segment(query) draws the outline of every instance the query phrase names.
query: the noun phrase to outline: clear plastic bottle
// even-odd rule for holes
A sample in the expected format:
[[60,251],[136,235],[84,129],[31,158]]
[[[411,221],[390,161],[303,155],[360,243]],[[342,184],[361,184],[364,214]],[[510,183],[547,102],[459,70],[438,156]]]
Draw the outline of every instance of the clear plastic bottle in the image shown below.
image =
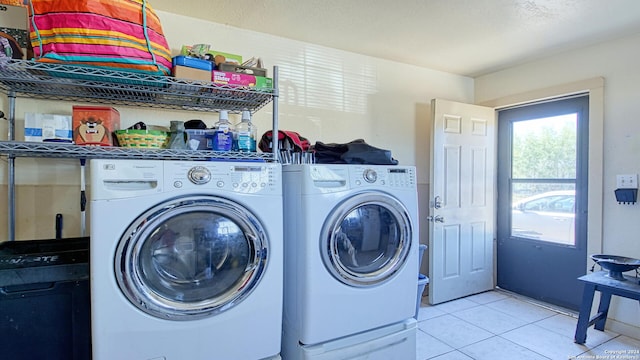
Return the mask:
[[233,143],[234,137],[234,128],[232,124],[228,121],[228,111],[222,110],[219,114],[219,121],[214,124],[215,132],[212,143],[212,151],[231,151]]
[[236,150],[240,152],[256,152],[256,146],[257,130],[256,126],[252,124],[251,119],[251,115],[249,111],[242,111],[242,117],[241,121],[236,127],[235,138]]

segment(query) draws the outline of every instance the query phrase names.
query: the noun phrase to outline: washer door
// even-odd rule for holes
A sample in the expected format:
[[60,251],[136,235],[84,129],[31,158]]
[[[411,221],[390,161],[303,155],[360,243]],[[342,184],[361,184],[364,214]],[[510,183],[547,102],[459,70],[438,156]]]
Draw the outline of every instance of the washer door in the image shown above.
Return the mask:
[[265,231],[257,219],[247,210],[238,204],[222,198],[202,196],[173,199],[151,208],[135,220],[125,232],[119,243],[115,258],[115,271],[118,285],[130,302],[141,310],[158,318],[176,320],[190,320],[210,316],[229,309],[238,304],[249,295],[259,282],[267,264],[268,245]]
[[404,265],[410,250],[412,235],[412,227],[410,217],[407,210],[400,201],[385,193],[368,192],[358,194],[349,198],[341,203],[334,209],[325,222],[321,235],[321,251],[325,267],[338,280],[348,285],[359,287],[375,285],[385,282],[394,276]]

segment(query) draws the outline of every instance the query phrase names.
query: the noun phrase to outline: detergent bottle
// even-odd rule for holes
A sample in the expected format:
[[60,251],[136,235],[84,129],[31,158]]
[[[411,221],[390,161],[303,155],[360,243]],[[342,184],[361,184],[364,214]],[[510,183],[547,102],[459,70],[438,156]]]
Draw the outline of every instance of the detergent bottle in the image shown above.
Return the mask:
[[212,143],[212,151],[231,151],[233,143],[234,137],[234,130],[233,125],[229,122],[228,117],[228,111],[222,110],[219,114],[219,120],[214,124],[215,128],[215,132]]
[[251,119],[251,115],[249,111],[243,111],[241,121],[236,127],[235,136],[236,150],[240,152],[256,152],[256,146],[257,128],[252,124]]

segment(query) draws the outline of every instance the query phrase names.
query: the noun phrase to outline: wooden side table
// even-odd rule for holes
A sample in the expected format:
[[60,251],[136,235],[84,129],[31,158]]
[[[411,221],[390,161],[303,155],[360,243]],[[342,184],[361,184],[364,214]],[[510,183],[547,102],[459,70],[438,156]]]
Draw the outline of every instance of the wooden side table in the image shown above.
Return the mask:
[[[585,275],[577,279],[584,282],[584,290],[574,339],[576,344],[584,344],[586,340],[586,334],[587,330],[590,326],[595,324],[594,328],[603,332],[604,330],[612,294],[640,301],[640,287],[639,278],[626,276],[627,281],[622,281],[610,278],[607,271],[601,271]],[[595,291],[599,291],[601,295],[597,313],[590,318],[591,309]]]

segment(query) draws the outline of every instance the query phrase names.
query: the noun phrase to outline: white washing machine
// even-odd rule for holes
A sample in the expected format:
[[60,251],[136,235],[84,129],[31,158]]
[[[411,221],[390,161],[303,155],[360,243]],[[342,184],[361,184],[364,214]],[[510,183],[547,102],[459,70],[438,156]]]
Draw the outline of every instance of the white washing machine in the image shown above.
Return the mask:
[[118,360],[280,359],[283,267],[283,232],[281,166],[273,163],[115,160],[92,160],[90,164],[91,178],[90,282],[91,292],[92,348],[94,360]]
[[[285,285],[283,327],[283,360],[314,358],[318,345],[342,348],[389,335],[389,331],[403,331],[404,344],[410,344],[396,351],[407,355],[406,359],[415,358],[415,322],[410,318],[414,317],[417,293],[418,263],[418,213],[415,167],[405,166],[334,165],[285,165],[283,169],[285,222]],[[364,334],[378,328],[377,336]],[[334,352],[333,359],[344,358]],[[367,359],[377,358],[372,353]]]

